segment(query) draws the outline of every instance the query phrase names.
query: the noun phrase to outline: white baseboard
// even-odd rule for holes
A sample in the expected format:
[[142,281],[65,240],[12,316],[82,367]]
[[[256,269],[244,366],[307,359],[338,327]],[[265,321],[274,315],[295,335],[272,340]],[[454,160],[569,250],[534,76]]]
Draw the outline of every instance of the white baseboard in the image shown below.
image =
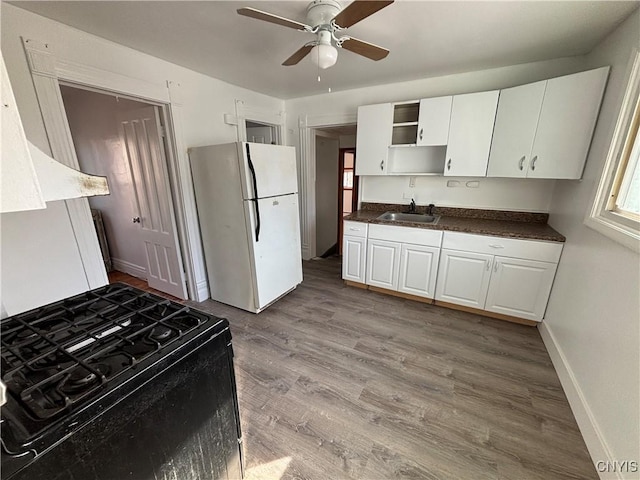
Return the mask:
[[619,472],[611,472],[605,473],[598,471],[597,462],[609,462],[613,463],[615,459],[602,434],[599,427],[570,366],[550,327],[543,322],[538,325],[538,329],[557,373],[591,457],[601,479],[606,480],[624,480]]
[[146,280],[147,278],[147,272],[145,268],[141,266],[119,259],[111,257],[113,269],[133,276],[139,278]]
[[209,294],[208,284],[207,280],[200,280],[196,285],[196,291],[197,299],[194,301],[201,302],[206,300],[210,297]]

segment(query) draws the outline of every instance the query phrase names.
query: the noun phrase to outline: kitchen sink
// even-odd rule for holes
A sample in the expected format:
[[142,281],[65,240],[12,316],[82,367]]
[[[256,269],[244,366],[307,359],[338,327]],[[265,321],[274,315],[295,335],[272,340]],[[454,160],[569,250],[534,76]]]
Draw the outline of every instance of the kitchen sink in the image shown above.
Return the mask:
[[426,223],[432,224],[436,224],[440,217],[431,215],[416,213],[385,212],[376,219],[381,220],[403,222]]

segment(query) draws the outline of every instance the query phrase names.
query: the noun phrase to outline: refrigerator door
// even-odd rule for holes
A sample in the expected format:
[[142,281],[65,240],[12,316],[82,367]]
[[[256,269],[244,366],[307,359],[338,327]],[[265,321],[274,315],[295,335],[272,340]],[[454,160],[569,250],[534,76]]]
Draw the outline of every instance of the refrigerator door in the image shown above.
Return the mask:
[[237,144],[239,149],[240,172],[242,177],[243,199],[265,198],[298,192],[295,147],[242,142]]
[[[299,223],[298,194],[290,194],[282,196],[245,201],[245,217],[247,221],[247,233],[254,265],[254,292],[256,311],[260,311],[276,299],[289,291],[302,282],[301,248]],[[259,222],[256,212],[259,208]]]

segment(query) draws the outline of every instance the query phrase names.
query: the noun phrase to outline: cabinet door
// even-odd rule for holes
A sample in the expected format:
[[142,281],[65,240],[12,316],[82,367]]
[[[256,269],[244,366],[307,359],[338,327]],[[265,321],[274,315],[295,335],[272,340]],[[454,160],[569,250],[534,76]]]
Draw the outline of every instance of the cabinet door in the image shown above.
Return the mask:
[[597,69],[548,80],[541,111],[527,176],[533,178],[579,179],[582,173],[598,114],[608,74],[609,66]]
[[526,85],[501,90],[499,98],[495,124],[490,152],[487,176],[492,177],[526,177],[532,149],[546,85],[546,80]]
[[482,176],[486,175],[499,91],[488,91],[463,95],[457,95],[453,97],[452,109],[444,173],[447,176]]
[[387,170],[388,149],[391,143],[393,112],[392,104],[385,104],[362,106],[358,108],[356,146],[357,152],[356,175],[385,175]]
[[544,315],[551,289],[557,265],[552,263],[502,257],[495,257],[493,271],[488,291],[485,310],[494,312],[537,321],[541,321]]
[[489,255],[442,249],[441,254],[436,290],[436,300],[457,304],[479,309],[484,309],[486,297],[490,279],[493,256]]
[[398,286],[398,278],[400,247],[399,243],[380,240],[370,240],[369,238],[367,248],[366,284],[375,286],[392,290],[397,290]]
[[345,235],[343,238],[342,279],[365,284],[366,247],[366,238],[360,237],[354,237]]
[[420,100],[417,138],[416,142],[418,146],[436,146],[447,145],[448,141],[450,120],[453,96],[445,96]]
[[418,245],[402,244],[401,249],[398,291],[428,298],[434,298],[438,263],[440,249],[435,247],[430,247]]

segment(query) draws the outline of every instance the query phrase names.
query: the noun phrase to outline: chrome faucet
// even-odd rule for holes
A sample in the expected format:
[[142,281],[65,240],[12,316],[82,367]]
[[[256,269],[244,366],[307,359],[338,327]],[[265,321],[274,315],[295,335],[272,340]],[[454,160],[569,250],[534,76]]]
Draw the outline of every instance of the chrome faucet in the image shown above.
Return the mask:
[[412,197],[411,202],[409,206],[409,209],[408,213],[416,213],[416,205],[414,200]]

